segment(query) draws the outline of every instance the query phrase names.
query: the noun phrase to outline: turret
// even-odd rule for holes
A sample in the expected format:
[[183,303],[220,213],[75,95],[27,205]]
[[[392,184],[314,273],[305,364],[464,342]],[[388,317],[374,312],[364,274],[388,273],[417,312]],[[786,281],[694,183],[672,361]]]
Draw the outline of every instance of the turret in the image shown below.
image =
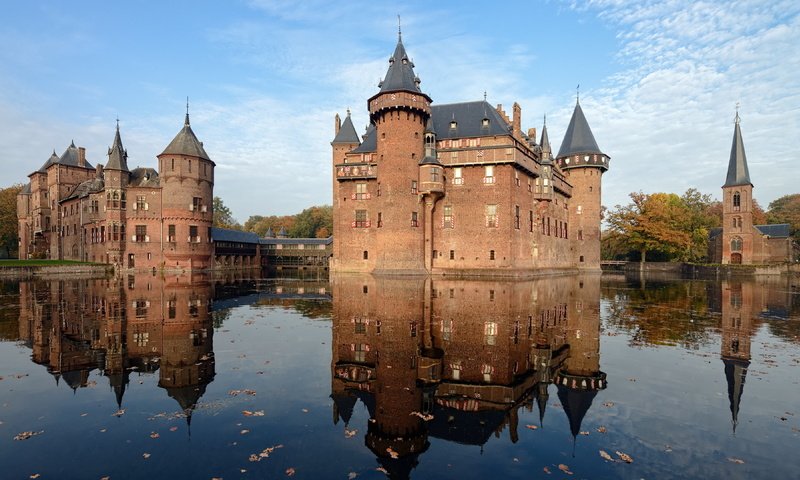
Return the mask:
[[443,166],[437,157],[436,144],[436,133],[433,124],[432,118],[428,118],[424,134],[424,157],[419,161],[420,194],[425,195],[440,196],[444,194],[444,181]]
[[577,102],[556,159],[556,164],[562,169],[573,188],[569,206],[569,221],[573,260],[580,269],[600,270],[601,179],[602,175],[609,168],[609,157],[600,150],[597,144],[579,103]]
[[541,152],[541,175],[535,179],[534,194],[537,200],[544,200],[551,201],[553,198],[553,158],[546,125],[546,116],[544,119],[540,144]]
[[127,152],[124,148],[122,143],[119,126],[119,121],[117,121],[115,136],[112,146],[108,150],[108,161],[103,170],[103,174],[106,203],[105,207],[106,217],[106,228],[108,232],[107,254],[110,262],[119,265],[123,264],[124,260],[123,255],[126,243],[126,233],[125,228],[127,216],[127,189],[130,178],[130,172],[127,165]]

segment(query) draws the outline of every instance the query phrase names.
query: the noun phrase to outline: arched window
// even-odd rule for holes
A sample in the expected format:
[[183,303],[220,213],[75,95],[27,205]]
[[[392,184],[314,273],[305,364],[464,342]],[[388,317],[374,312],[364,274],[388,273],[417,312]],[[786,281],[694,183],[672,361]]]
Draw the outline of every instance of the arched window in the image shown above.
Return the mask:
[[734,252],[738,252],[742,251],[742,239],[739,237],[735,237],[731,239],[731,251]]
[[734,211],[739,211],[740,209],[741,198],[739,192],[735,192],[733,195],[733,205]]

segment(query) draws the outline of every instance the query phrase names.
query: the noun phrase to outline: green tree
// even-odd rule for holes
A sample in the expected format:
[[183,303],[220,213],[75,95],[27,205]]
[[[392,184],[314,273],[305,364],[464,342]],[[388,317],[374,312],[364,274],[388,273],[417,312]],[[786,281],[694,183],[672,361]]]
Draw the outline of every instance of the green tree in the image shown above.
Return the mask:
[[17,256],[19,236],[18,232],[17,201],[17,194],[22,190],[22,185],[17,184],[0,190],[0,248],[4,250],[7,257],[12,258]]
[[790,233],[795,241],[800,241],[800,194],[791,194],[779,198],[769,204],[769,208],[767,214],[768,223],[786,223],[790,224]]
[[297,238],[323,238],[329,236],[332,229],[332,206],[315,206],[304,210],[295,216],[295,221],[294,225],[289,231],[290,237]]
[[721,226],[721,218],[715,214],[718,202],[714,201],[710,195],[705,195],[693,188],[689,188],[681,198],[685,211],[683,226],[685,232],[689,234],[691,241],[680,259],[684,261],[696,262],[706,257],[708,248],[708,240],[710,229]]
[[229,207],[225,206],[221,198],[217,196],[213,196],[213,226],[221,228],[241,230],[242,228],[240,224],[235,219]]

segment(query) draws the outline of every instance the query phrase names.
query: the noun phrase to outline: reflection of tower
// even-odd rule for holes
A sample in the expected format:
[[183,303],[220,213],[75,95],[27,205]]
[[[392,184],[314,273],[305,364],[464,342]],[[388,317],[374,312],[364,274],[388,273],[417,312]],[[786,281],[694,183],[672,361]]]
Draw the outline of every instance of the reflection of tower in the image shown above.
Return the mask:
[[749,283],[731,282],[722,282],[721,303],[721,328],[722,334],[721,357],[723,362],[728,390],[728,395],[732,419],[732,426],[734,434],[738,423],[739,408],[751,356],[750,351],[754,302],[753,295],[753,285]]
[[600,276],[586,276],[581,279],[579,286],[571,297],[568,307],[567,328],[567,342],[569,346],[569,355],[563,367],[556,376],[556,383],[558,387],[558,396],[570,423],[570,430],[575,440],[580,431],[581,424],[598,391],[606,388],[606,374],[600,370],[599,361],[600,308],[599,304],[600,292]]
[[197,283],[181,283],[177,277],[175,283],[167,282],[164,289],[166,300],[165,317],[163,322],[159,386],[166,389],[169,396],[176,400],[187,417],[187,424],[191,423],[191,415],[198,401],[215,375],[215,366],[212,341],[213,331],[209,309],[210,301],[210,286],[207,282]]

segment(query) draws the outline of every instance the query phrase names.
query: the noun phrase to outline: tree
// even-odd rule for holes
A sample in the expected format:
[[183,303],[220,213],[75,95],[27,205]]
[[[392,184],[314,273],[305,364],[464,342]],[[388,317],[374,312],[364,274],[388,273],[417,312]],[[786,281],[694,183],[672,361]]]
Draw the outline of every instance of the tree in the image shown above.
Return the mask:
[[769,204],[769,208],[767,214],[768,223],[786,223],[790,224],[790,233],[795,241],[800,241],[800,194],[791,194],[779,198]]
[[0,190],[0,248],[4,250],[7,257],[12,258],[17,257],[17,252],[19,239],[17,209],[17,196],[22,189],[22,185],[17,184]]
[[681,198],[675,194],[658,193],[650,194],[645,194],[641,192],[630,193],[632,203],[626,206],[617,205],[607,216],[607,221],[613,231],[621,235],[628,247],[640,253],[640,262],[645,263],[647,252],[661,252],[671,259],[681,258],[689,249],[692,239],[691,235],[684,230],[685,226],[686,209]]
[[240,224],[235,219],[230,209],[225,205],[220,197],[214,195],[213,200],[213,226],[221,228],[241,230],[242,228]]
[[315,206],[304,210],[295,216],[295,222],[293,227],[289,231],[289,235],[294,238],[323,238],[329,236],[329,232],[332,231],[332,206]]
[[691,236],[691,242],[681,261],[697,262],[707,255],[709,233],[712,228],[719,227],[722,219],[714,213],[718,209],[721,213],[721,203],[713,200],[710,195],[704,195],[695,189],[690,187],[681,198],[686,211],[684,225],[685,231]]

